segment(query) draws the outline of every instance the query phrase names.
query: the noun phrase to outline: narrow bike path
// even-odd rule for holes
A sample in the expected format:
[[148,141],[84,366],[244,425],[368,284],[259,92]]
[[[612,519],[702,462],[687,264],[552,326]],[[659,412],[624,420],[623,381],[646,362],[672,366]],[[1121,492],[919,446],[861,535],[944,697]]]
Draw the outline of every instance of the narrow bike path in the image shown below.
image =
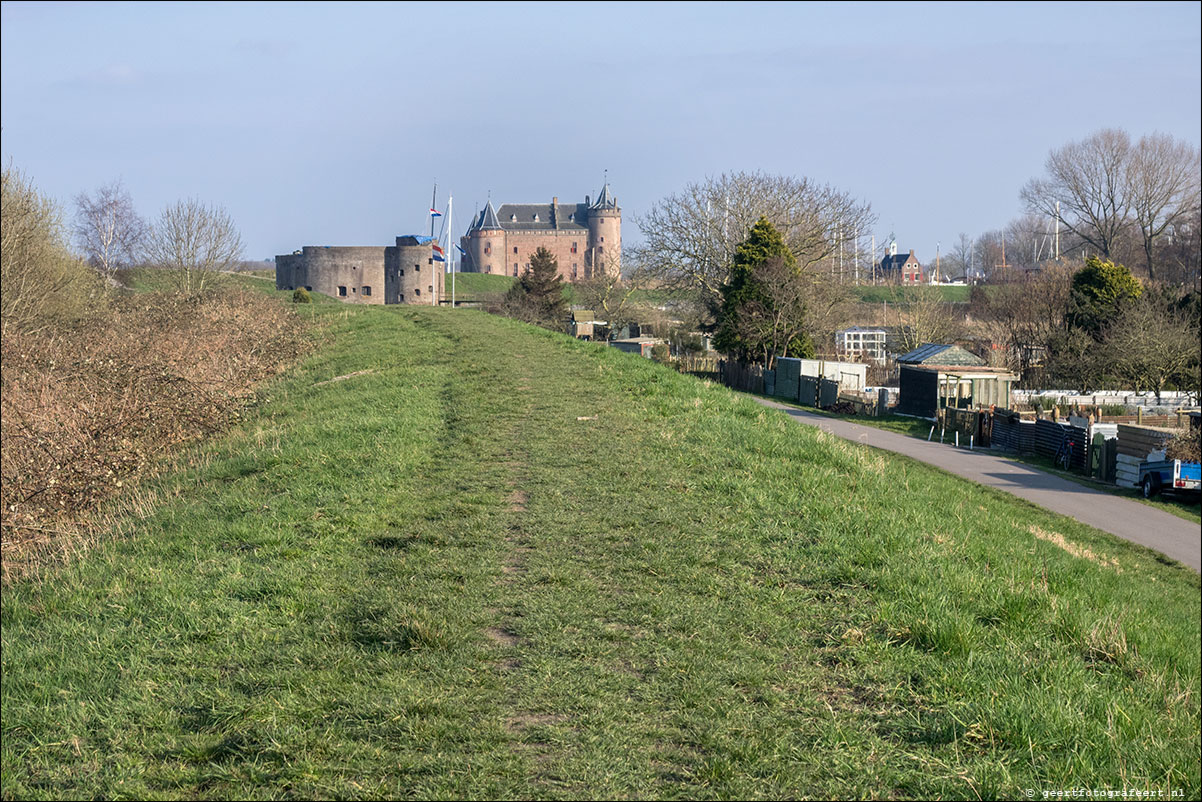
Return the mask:
[[799,423],[812,426],[844,439],[904,455],[983,485],[1003,491],[1127,540],[1152,549],[1197,571],[1202,571],[1202,530],[1198,525],[1150,506],[1092,489],[1007,458],[986,452],[952,447],[816,414],[765,399],[754,398],[759,404],[785,412]]

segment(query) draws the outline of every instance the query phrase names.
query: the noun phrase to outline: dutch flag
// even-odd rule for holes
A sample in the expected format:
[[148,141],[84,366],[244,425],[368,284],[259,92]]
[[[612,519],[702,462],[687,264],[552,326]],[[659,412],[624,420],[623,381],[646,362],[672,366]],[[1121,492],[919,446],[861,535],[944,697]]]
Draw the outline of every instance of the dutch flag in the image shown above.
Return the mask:
[[431,217],[441,217],[442,213],[433,208],[429,209]]

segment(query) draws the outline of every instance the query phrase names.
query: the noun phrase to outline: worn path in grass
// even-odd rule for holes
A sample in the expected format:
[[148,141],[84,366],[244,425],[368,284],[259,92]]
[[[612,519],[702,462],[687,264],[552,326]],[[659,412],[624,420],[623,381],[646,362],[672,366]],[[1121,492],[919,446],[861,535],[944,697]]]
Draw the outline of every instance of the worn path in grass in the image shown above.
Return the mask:
[[1159,552],[1198,571],[1202,570],[1202,534],[1196,524],[1130,500],[1097,491],[1007,458],[983,452],[958,449],[805,411],[779,403],[756,398],[763,405],[783,410],[800,423],[814,426],[842,438],[904,455],[989,487],[995,488]]

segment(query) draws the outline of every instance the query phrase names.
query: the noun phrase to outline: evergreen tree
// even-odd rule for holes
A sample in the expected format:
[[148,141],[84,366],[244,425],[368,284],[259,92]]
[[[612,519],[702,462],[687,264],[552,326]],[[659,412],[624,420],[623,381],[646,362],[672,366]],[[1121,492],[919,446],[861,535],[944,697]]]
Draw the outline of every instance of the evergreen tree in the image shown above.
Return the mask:
[[813,356],[813,344],[802,330],[804,318],[804,290],[796,259],[779,232],[765,217],[761,217],[751,229],[746,239],[737,246],[732,261],[729,280],[721,291],[722,299],[714,341],[715,348],[742,361],[762,360],[770,368],[777,356]]
[[1100,340],[1105,328],[1120,315],[1127,305],[1141,296],[1142,288],[1139,282],[1125,266],[1096,257],[1088,257],[1083,268],[1075,273],[1072,279],[1070,325],[1085,330],[1096,340]]
[[560,328],[567,315],[567,302],[564,296],[562,279],[559,275],[557,259],[546,248],[540,247],[531,258],[529,265],[522,273],[506,295],[504,304],[507,315],[531,323],[554,329]]

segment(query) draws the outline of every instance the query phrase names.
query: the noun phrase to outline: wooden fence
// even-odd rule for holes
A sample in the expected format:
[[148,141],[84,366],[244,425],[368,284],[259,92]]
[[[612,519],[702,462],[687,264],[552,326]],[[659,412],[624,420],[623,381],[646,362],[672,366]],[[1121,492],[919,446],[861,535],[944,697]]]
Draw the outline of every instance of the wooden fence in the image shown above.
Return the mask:
[[718,360],[720,382],[734,390],[764,394],[764,372],[761,365],[747,365],[730,360]]
[[674,365],[679,372],[714,381],[721,381],[721,377],[719,365],[721,360],[716,357],[694,356],[679,356],[674,361]]

